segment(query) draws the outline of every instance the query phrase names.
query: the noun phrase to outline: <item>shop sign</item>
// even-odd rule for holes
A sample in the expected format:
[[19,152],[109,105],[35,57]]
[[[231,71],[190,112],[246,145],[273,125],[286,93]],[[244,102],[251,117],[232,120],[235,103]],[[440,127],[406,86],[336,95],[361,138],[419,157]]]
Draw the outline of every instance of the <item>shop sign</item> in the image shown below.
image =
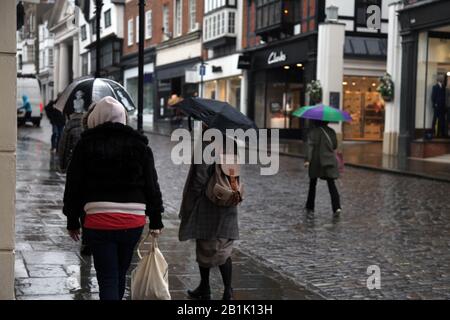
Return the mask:
[[272,51],[269,55],[267,62],[268,66],[269,65],[276,63],[283,62],[287,60],[287,58],[286,54],[282,51],[276,52],[277,51]]

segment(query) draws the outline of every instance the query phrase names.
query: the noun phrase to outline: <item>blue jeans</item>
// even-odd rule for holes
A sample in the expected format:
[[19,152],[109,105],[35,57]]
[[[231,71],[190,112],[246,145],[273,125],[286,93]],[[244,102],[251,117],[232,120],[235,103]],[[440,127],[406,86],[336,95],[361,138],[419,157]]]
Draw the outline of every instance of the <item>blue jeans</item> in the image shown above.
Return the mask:
[[126,279],[126,274],[129,268],[133,255],[135,247],[139,240],[143,230],[143,226],[139,228],[120,230],[104,230],[84,229],[84,238],[86,243],[90,248],[92,252],[94,261],[94,266],[96,271],[100,294],[100,300],[122,300],[125,291]]
[[60,126],[53,124],[52,127],[52,132],[51,141],[52,149],[57,149],[58,147],[59,141],[61,137],[63,132],[64,126]]

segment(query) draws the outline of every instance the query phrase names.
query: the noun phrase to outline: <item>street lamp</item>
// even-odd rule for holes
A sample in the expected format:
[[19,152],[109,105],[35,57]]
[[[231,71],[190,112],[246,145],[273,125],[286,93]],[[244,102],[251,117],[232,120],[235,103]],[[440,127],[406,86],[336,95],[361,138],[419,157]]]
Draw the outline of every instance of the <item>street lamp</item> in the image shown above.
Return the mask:
[[95,0],[95,10],[96,30],[96,65],[95,78],[99,78],[100,76],[101,60],[100,62],[101,57],[100,50],[101,50],[100,35],[101,28],[100,27],[101,17],[101,13],[103,5],[103,1],[101,0]]
[[138,115],[137,128],[140,133],[143,133],[143,108],[144,100],[143,102],[144,90],[144,45],[145,38],[144,40],[145,17],[145,12],[146,0],[139,0],[139,33],[138,56]]

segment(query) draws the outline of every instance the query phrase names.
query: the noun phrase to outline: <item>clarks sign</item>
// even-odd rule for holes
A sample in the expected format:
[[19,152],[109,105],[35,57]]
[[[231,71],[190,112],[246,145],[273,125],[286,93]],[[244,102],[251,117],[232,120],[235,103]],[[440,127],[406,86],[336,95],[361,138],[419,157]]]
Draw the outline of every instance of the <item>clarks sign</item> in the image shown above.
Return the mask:
[[270,65],[276,63],[283,62],[287,60],[287,58],[286,53],[285,55],[283,51],[278,52],[272,51],[269,55],[268,59],[267,60],[267,64]]

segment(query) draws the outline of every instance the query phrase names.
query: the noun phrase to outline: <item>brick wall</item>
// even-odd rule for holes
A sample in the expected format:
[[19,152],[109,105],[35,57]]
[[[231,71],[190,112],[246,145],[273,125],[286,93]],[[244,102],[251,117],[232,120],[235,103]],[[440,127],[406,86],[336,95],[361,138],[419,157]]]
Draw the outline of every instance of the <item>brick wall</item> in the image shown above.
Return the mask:
[[[243,48],[249,48],[254,47],[260,44],[260,37],[255,34],[256,24],[256,4],[255,0],[244,0],[243,21],[243,37],[242,42]],[[301,10],[302,21],[301,22],[302,29],[302,33],[313,31],[317,29],[316,13],[317,7],[317,0],[302,0],[302,4],[299,10]]]
[[[173,34],[174,22],[174,0],[146,0],[146,11],[152,10],[152,38],[145,41],[145,48],[163,42],[163,34],[162,30],[163,22],[163,6],[168,4],[169,10],[169,30],[165,31]],[[124,26],[124,34],[125,36],[123,50],[123,55],[134,53],[138,51],[138,45],[134,39],[132,46],[128,46],[128,20],[133,18],[134,24],[134,28],[136,31],[136,18],[139,12],[138,4],[139,0],[131,0],[125,3]],[[189,33],[189,0],[182,0],[182,14],[183,18],[182,27],[182,35]],[[201,30],[202,26],[204,5],[202,0],[196,0],[196,20],[199,24]],[[134,35],[134,36],[136,40],[136,35]]]

